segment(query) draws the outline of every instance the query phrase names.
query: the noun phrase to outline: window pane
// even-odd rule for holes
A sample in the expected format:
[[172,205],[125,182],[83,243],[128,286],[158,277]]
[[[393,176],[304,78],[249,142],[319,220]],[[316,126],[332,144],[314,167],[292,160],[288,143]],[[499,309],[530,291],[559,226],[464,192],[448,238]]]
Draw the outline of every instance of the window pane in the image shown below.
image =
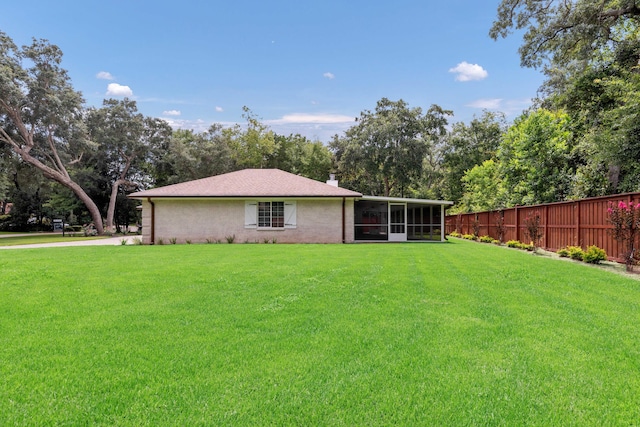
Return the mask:
[[391,232],[394,233],[404,233],[405,228],[404,224],[392,224],[391,227]]
[[258,227],[271,227],[271,202],[258,202]]
[[272,202],[272,206],[271,213],[272,217],[271,224],[272,227],[284,227],[284,202]]
[[433,225],[440,225],[441,221],[441,211],[440,207],[433,207],[433,211],[432,222]]
[[355,220],[355,224],[376,224],[387,225],[387,202],[360,201],[356,201],[354,206]]

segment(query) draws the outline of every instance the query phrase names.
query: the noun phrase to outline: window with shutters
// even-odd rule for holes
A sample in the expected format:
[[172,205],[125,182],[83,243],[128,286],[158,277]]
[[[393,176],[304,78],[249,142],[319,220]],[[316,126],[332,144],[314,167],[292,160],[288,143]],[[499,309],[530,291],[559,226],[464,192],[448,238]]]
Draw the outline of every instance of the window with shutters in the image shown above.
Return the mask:
[[270,229],[291,229],[296,228],[296,201],[245,201],[245,228]]

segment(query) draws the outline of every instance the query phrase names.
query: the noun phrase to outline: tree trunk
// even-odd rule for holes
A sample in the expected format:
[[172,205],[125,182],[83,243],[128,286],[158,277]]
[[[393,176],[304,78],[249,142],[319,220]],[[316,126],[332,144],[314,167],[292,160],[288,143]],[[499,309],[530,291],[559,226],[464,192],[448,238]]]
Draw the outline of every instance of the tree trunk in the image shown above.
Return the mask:
[[106,230],[113,232],[114,230],[114,220],[116,203],[117,199],[117,195],[120,185],[124,184],[126,181],[122,179],[118,179],[120,180],[116,180],[112,186],[106,220]]
[[91,216],[98,235],[104,235],[104,230],[101,213],[95,203],[86,193],[79,185],[72,181],[70,181],[66,184],[62,182],[58,181],[63,185],[72,190],[85,205],[89,212]]
[[26,163],[30,164],[40,170],[46,178],[52,179],[70,190],[84,203],[90,214],[98,235],[104,234],[104,229],[101,214],[96,204],[78,184],[72,180],[66,172],[64,174],[46,165],[30,155],[26,150],[19,150],[13,149]]

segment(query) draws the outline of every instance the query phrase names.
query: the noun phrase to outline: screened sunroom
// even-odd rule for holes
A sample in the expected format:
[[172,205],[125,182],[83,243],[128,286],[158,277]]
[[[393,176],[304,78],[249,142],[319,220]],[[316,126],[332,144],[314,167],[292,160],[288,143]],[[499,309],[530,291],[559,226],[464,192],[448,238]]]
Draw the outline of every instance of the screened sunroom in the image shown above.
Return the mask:
[[354,202],[354,233],[355,241],[388,241],[393,242],[416,241],[445,241],[444,229],[445,207],[454,203],[446,201],[368,196],[364,196]]

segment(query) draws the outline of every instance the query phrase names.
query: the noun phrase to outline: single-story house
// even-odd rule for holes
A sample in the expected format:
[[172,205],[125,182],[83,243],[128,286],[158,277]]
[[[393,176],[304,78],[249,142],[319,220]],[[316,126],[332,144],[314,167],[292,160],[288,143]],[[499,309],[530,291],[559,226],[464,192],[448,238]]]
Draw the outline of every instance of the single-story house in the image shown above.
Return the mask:
[[225,174],[133,193],[128,197],[142,201],[142,239],[144,244],[167,243],[174,239],[180,243],[188,242],[224,241],[232,237],[235,242],[262,242],[267,240],[282,243],[349,243],[361,241],[406,241],[411,240],[444,241],[445,206],[453,202],[399,198],[365,196],[360,193],[339,187],[333,178],[324,183],[276,169],[246,169]]

